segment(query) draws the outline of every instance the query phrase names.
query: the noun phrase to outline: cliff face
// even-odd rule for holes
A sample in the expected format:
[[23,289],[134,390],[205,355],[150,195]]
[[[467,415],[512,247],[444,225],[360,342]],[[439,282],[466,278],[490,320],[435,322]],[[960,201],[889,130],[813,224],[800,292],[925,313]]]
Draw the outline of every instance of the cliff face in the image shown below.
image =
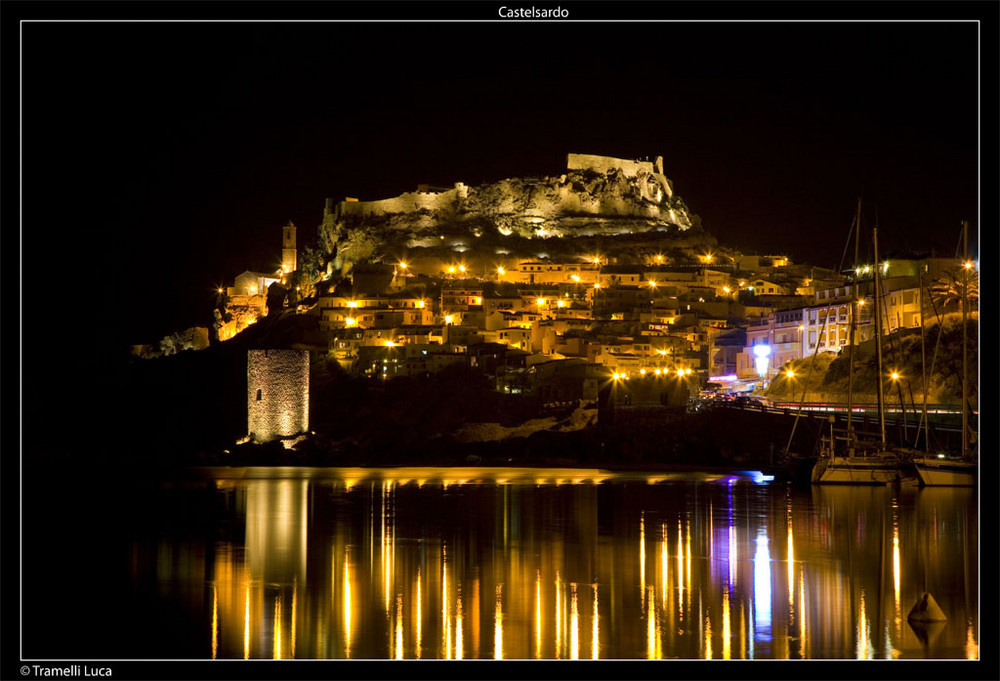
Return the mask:
[[512,178],[472,188],[458,182],[453,189],[413,192],[378,201],[346,201],[336,204],[328,201],[320,231],[321,239],[331,257],[331,268],[338,270],[362,260],[378,259],[379,254],[399,250],[450,248],[460,252],[482,246],[515,248],[521,240],[542,241],[550,249],[552,241],[582,237],[625,237],[655,232],[673,236],[697,228],[697,217],[690,214],[682,199],[674,194],[670,181],[660,171],[663,163],[658,158],[656,165],[610,158],[570,155],[569,170],[558,177]]

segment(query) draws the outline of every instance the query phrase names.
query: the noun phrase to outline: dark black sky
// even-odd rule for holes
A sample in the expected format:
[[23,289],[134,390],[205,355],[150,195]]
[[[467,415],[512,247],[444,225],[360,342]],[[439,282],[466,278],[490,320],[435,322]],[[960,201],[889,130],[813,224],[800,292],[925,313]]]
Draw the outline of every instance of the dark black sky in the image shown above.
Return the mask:
[[213,290],[245,269],[277,266],[281,225],[290,218],[298,225],[300,246],[314,238],[326,197],[382,198],[413,189],[417,183],[449,184],[561,173],[567,152],[665,158],[665,173],[707,229],[723,243],[750,252],[780,252],[818,265],[838,266],[858,195],[863,195],[887,250],[933,247],[953,253],[964,218],[978,228],[978,25],[974,23],[639,23],[586,24],[460,23],[33,23],[22,26],[23,261],[52,273],[91,304],[89,311],[127,342],[142,342],[207,319]]

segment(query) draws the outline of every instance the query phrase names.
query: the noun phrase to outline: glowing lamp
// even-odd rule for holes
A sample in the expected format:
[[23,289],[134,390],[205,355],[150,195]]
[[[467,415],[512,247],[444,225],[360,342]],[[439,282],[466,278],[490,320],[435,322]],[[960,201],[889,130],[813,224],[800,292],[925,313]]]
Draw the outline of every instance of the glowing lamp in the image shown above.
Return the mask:
[[899,372],[893,371],[890,376],[890,377],[893,381],[899,380],[900,376]]
[[790,369],[786,371],[786,377],[790,378],[794,378],[794,371]]
[[541,306],[545,304],[545,299],[543,298],[538,298],[536,301],[537,305]]
[[407,264],[404,262],[400,262],[399,265],[400,268],[404,270],[407,268]]
[[451,324],[453,320],[453,316],[452,315],[449,315],[445,316],[445,323],[447,324]]
[[447,271],[449,272],[447,273],[455,273],[456,269],[454,266],[449,266]]
[[466,271],[466,267],[464,265],[460,265],[458,269],[459,269],[459,271],[463,273]]
[[498,267],[497,270],[498,274],[502,276],[505,274],[505,271],[503,267]]
[[356,319],[351,317],[347,317],[345,320],[345,324],[347,327],[351,327],[356,325],[357,324],[357,320]]
[[770,346],[763,344],[753,345],[753,352],[755,356],[755,366],[760,377],[765,377],[767,374],[769,359],[771,352]]

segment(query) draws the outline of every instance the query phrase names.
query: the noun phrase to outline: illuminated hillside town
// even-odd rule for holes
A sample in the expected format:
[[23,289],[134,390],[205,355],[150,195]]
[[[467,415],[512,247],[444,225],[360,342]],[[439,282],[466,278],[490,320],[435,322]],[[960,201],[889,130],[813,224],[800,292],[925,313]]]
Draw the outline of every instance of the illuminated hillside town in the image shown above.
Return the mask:
[[731,20],[714,4],[620,3],[650,20],[598,21],[613,6],[578,2],[564,18],[474,3],[413,4],[399,21],[384,3],[315,3],[324,18],[226,20],[224,12],[194,2],[166,20],[76,21],[89,3],[22,3],[61,18],[22,21],[19,637],[9,678],[497,677],[555,665],[557,676],[743,677],[715,660],[773,662],[748,676],[800,678],[809,672],[781,660],[875,662],[944,678],[998,678],[991,646],[980,649],[993,455],[987,391],[981,391],[980,274],[982,235],[996,229],[981,190],[988,23],[966,19],[972,2],[887,21]]
[[[416,191],[383,200],[327,199],[317,241],[299,252],[300,230],[290,221],[281,227],[275,271],[244,271],[217,292],[213,327],[194,327],[163,339],[159,346],[133,346],[135,358],[152,358],[231,342],[263,320],[298,318],[303,333],[269,355],[293,354],[288,370],[260,369],[266,358],[248,359],[247,435],[242,441],[261,443],[280,438],[291,448],[309,432],[309,357],[326,356],[347,374],[382,382],[402,377],[421,379],[458,366],[482,375],[499,394],[532,396],[540,418],[560,409],[574,417],[558,421],[562,430],[592,427],[598,422],[602,388],[613,387],[603,418],[612,421],[614,407],[658,406],[689,411],[731,400],[758,406],[844,402],[836,386],[798,385],[795,379],[845,353],[851,343],[873,345],[874,271],[880,275],[881,334],[887,338],[937,323],[947,311],[955,314],[954,283],[968,276],[974,305],[977,262],[922,253],[898,253],[839,271],[795,262],[784,254],[750,255],[726,248],[705,232],[663,173],[663,157],[651,161],[569,154],[564,175],[535,179],[513,179],[473,188],[457,181],[450,189],[419,184]],[[931,380],[926,400],[935,405],[954,401]],[[918,405],[923,396],[918,376],[909,376],[910,395],[916,383]],[[870,386],[858,403],[877,401]],[[892,385],[899,383],[899,369],[892,370]]]

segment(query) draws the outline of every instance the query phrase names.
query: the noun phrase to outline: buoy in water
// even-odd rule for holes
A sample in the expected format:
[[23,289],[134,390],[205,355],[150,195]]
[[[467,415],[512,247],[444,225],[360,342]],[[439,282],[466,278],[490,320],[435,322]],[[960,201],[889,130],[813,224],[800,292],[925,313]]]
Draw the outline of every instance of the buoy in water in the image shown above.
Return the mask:
[[907,618],[909,621],[924,622],[942,622],[947,620],[947,616],[945,615],[936,601],[930,593],[924,592],[909,613]]

